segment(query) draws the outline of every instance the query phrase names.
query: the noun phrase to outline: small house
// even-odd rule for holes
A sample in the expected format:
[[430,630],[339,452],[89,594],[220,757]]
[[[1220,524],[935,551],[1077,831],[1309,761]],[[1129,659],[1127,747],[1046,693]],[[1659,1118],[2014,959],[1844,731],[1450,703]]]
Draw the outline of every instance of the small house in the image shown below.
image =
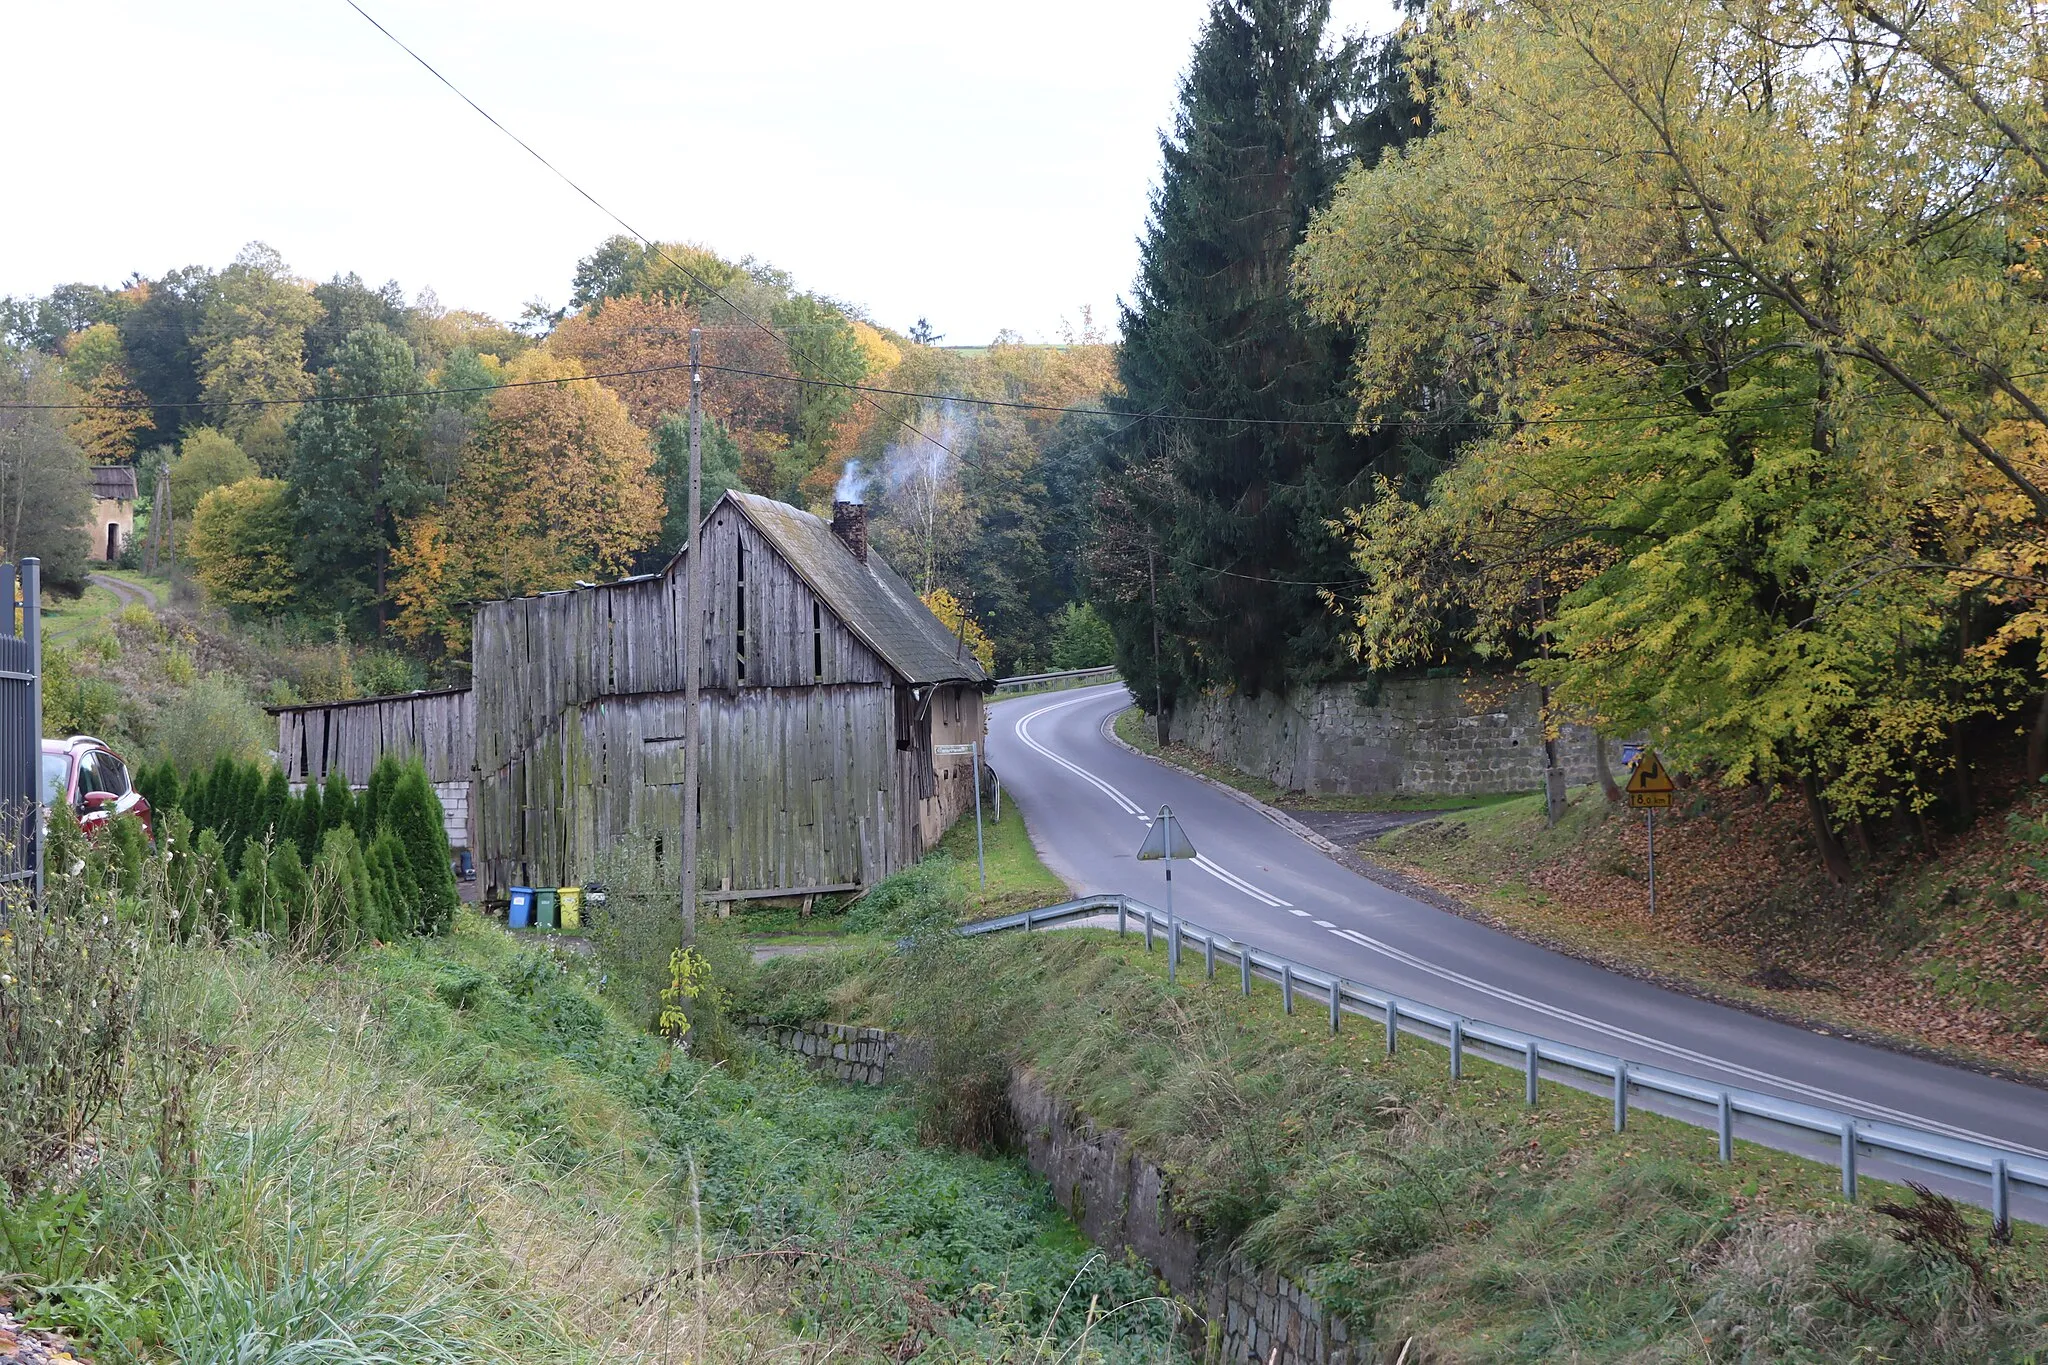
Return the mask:
[[138,495],[136,471],[132,465],[104,465],[92,467],[94,523],[89,557],[95,561],[116,562],[134,532],[135,505]]

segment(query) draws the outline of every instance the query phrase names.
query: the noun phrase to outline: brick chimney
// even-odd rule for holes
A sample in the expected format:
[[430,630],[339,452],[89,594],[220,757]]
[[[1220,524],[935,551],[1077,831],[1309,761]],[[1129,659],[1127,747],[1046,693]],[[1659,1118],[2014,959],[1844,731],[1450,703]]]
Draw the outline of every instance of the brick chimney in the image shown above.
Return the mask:
[[866,564],[868,557],[867,515],[864,504],[858,502],[834,501],[831,529],[861,563]]

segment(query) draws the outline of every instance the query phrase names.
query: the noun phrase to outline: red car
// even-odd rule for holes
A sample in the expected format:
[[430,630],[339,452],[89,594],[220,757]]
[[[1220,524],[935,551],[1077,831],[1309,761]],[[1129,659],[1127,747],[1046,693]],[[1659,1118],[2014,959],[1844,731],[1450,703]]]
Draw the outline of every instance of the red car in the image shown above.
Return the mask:
[[40,748],[45,803],[68,802],[77,813],[82,828],[89,834],[123,814],[134,814],[141,820],[146,834],[152,837],[150,804],[134,789],[126,763],[99,739],[79,734],[68,739],[44,739]]

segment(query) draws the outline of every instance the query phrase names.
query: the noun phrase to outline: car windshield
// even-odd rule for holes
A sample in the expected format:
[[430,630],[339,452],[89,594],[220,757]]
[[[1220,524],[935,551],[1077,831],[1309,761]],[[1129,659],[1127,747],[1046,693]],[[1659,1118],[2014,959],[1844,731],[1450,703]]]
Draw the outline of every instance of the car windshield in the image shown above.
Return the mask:
[[54,804],[65,799],[69,765],[68,755],[44,753],[41,758],[44,794],[43,799],[46,804]]

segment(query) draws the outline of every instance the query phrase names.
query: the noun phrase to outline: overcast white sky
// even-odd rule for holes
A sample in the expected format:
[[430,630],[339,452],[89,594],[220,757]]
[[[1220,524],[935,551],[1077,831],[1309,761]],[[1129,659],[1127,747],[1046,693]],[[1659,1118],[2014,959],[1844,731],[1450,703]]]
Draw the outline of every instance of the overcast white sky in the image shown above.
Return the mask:
[[[1048,340],[1085,305],[1113,324],[1115,299],[1129,288],[1162,126],[1206,5],[1200,0],[1014,0],[1002,5],[914,0],[764,3],[498,0],[361,0],[365,8],[506,124],[641,231],[765,259],[900,330],[924,315],[953,343],[982,342],[1003,326]],[[564,304],[575,261],[615,228],[337,0],[0,0],[0,49],[8,53],[10,204],[0,216],[0,293],[39,293],[70,279],[107,283],[191,263],[223,265],[246,240],[267,240],[305,277],[355,269],[373,284],[395,277],[409,294],[431,285],[443,303],[512,317],[529,297]],[[1335,0],[1336,27],[1380,29],[1394,21],[1390,0]]]

